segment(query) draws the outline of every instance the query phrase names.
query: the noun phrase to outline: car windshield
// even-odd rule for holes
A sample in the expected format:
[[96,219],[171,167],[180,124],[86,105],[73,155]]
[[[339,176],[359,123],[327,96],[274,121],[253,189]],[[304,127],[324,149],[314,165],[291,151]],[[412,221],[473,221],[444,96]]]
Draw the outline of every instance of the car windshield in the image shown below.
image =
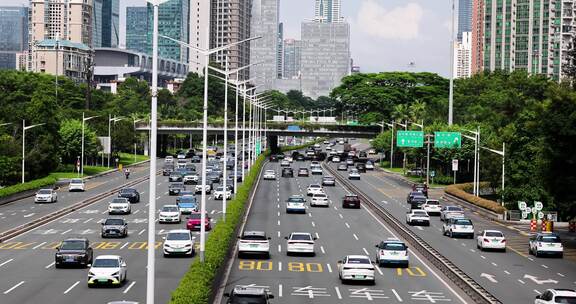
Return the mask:
[[43,190],[40,190],[39,189],[38,194],[51,194],[52,192],[52,190],[46,189],[41,189]]
[[123,225],[124,223],[125,222],[121,219],[108,219],[105,221],[105,225]]
[[106,259],[100,258],[102,259],[95,259],[92,267],[99,268],[115,268],[119,267],[119,261],[116,259]]
[[191,240],[190,233],[184,232],[171,232],[173,233],[168,233],[166,240],[179,240],[177,241],[184,240]]
[[123,194],[130,194],[135,192],[135,190],[133,189],[124,189],[120,190],[120,193]]
[[201,219],[201,214],[199,213],[192,213],[191,215],[190,213],[189,219]]
[[127,200],[122,198],[117,198],[113,199],[111,203],[116,204],[123,204],[127,202]]
[[276,172],[272,170],[268,170],[264,173],[269,174],[273,174]]
[[308,234],[292,234],[291,239],[292,240],[304,240],[308,241],[312,240],[311,236]]
[[300,197],[290,197],[288,200],[288,202],[305,202],[304,198]]
[[356,200],[359,199],[355,196],[346,196],[345,199],[348,200]]
[[439,205],[439,201],[429,200],[425,202],[427,203],[425,204],[430,205]]
[[486,231],[485,234],[486,237],[503,237],[503,234],[501,232],[491,231]]
[[353,174],[358,173],[358,170],[356,169],[352,169],[350,173]]
[[82,180],[80,179],[73,179],[69,182],[73,184],[78,184],[82,183]]
[[60,247],[61,250],[84,250],[85,248],[85,242],[80,240],[76,241],[63,241]]
[[403,251],[407,249],[405,245],[402,243],[384,243],[382,247],[382,249],[387,250]]
[[371,261],[369,259],[365,258],[349,258],[347,262],[349,264],[371,264]]
[[185,203],[189,204],[196,203],[196,199],[195,197],[191,197],[187,196],[188,197],[182,197],[179,199],[179,203]]
[[472,225],[472,222],[470,220],[466,219],[458,219],[454,221],[454,224],[457,225]]
[[539,240],[540,242],[549,243],[560,243],[561,241],[559,236],[541,236]]
[[326,181],[331,181],[336,179],[333,177],[324,177],[323,179]]
[[413,214],[419,216],[425,216],[428,214],[424,211],[413,211]]
[[242,236],[243,241],[244,240],[267,240],[267,237],[264,235],[246,235],[246,234]]
[[321,186],[316,184],[313,184],[308,187],[310,188],[321,188]]
[[264,295],[257,295],[243,294],[241,295],[233,295],[230,300],[231,300],[230,303],[233,304],[264,304],[268,303]]
[[178,210],[178,208],[174,206],[164,206],[162,209],[163,212],[177,212]]
[[555,302],[553,303],[571,304],[576,304],[576,297],[566,296],[556,296],[554,299]]

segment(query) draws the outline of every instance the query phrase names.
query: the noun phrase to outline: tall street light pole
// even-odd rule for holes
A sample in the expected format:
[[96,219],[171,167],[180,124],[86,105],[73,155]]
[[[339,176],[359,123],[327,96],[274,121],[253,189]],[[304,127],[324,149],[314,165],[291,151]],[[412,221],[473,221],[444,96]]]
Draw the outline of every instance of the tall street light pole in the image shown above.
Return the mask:
[[[134,163],[136,163],[137,146],[136,139],[134,142]],[[144,120],[142,119],[134,119],[133,117],[133,128],[135,133],[136,131],[136,123]]]
[[454,41],[455,23],[455,0],[452,0],[451,13],[451,18],[450,41],[450,71],[449,94],[449,103],[448,124],[450,127],[453,123],[453,106],[454,74],[454,47],[455,39]]
[[484,147],[481,148],[491,152],[492,152],[501,156],[502,156],[502,168],[501,187],[501,204],[503,207],[505,203],[504,200],[505,180],[505,143],[503,143],[502,146],[502,151],[497,150]]
[[81,159],[81,169],[80,176],[83,177],[84,177],[83,173],[84,169],[84,156],[85,136],[85,122],[91,119],[97,118],[98,116],[85,117],[85,113],[83,111],[82,120],[82,136]]
[[29,126],[26,126],[25,120],[23,120],[22,139],[22,158],[21,183],[25,183],[25,136],[26,130],[32,129],[32,128],[40,126],[45,125],[45,123],[37,124]]
[[[253,37],[226,45],[211,49],[202,49],[181,41],[165,36],[161,36],[161,37],[177,43],[190,49],[197,51],[205,56],[204,63],[205,68],[204,71],[204,90],[203,113],[203,138],[202,161],[202,189],[204,190],[206,186],[206,182],[207,140],[208,116],[208,85],[209,63],[209,57],[210,55],[227,49],[233,46],[241,44],[262,37]],[[205,242],[206,236],[204,223],[206,218],[206,192],[202,190],[201,199],[201,224],[202,222],[200,233],[200,260],[203,264],[205,260]],[[209,27],[206,27],[206,45],[208,48],[210,42]]]
[[110,157],[112,152],[112,148],[111,129],[111,124],[112,122],[116,123],[118,121],[123,120],[121,119],[123,118],[114,116],[115,117],[111,117],[111,114],[109,114],[108,127],[108,137],[109,143],[110,153],[108,153],[107,166],[109,169],[110,165]]

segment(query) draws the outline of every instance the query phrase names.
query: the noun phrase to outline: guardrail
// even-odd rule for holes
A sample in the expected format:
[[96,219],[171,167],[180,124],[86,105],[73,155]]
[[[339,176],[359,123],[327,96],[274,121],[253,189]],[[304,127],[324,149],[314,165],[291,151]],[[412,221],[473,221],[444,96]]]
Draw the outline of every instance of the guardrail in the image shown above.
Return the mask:
[[26,232],[69,214],[77,210],[90,205],[106,197],[117,193],[120,189],[133,186],[146,180],[150,177],[144,176],[120,186],[99,194],[67,207],[65,207],[56,211],[43,216],[37,219],[0,233],[0,243],[13,238]]
[[364,206],[369,208],[389,225],[393,229],[405,239],[416,250],[421,254],[443,273],[457,286],[465,292],[475,303],[490,304],[495,304],[502,303],[487,290],[484,288],[448,259],[441,254],[420,237],[403,225],[401,221],[396,218],[372,199],[366,195],[348,180],[344,178],[329,166],[323,165],[337,180],[360,198]]

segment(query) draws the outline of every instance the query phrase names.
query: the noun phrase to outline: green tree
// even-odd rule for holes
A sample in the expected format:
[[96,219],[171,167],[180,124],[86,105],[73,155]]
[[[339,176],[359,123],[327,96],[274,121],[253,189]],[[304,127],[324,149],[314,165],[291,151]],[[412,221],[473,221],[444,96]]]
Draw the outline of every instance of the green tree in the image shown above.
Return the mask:
[[[70,119],[62,122],[58,133],[61,139],[61,143],[59,147],[60,155],[62,158],[63,163],[70,164],[74,164],[79,156],[81,155],[82,139],[82,120]],[[88,124],[85,124],[84,131],[84,153],[86,159],[96,157],[97,155],[99,144],[96,134],[90,127]]]

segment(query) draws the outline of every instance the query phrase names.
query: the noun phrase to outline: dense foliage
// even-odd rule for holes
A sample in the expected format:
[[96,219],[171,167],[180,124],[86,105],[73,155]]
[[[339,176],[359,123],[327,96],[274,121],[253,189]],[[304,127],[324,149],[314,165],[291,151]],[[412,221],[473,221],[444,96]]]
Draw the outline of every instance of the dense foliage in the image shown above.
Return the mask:
[[[530,76],[520,71],[509,74],[501,72],[479,74],[467,79],[458,79],[455,84],[454,107],[454,125],[449,127],[447,123],[448,103],[448,82],[435,74],[402,72],[371,74],[357,74],[345,78],[340,86],[334,89],[331,96],[338,101],[342,110],[353,110],[361,112],[361,120],[367,123],[374,122],[409,121],[424,124],[424,131],[429,134],[435,131],[460,131],[468,135],[473,135],[466,131],[480,129],[482,146],[496,150],[502,150],[502,145],[506,142],[506,184],[504,199],[510,208],[515,209],[516,201],[543,201],[548,210],[559,210],[563,218],[573,217],[576,213],[576,195],[572,189],[576,183],[576,92],[567,84],[559,84],[541,76]],[[452,159],[460,159],[459,181],[471,181],[474,142],[463,138],[463,146],[461,150],[431,149],[432,167],[441,175],[451,175],[450,163]],[[485,150],[481,150],[481,179],[489,182],[494,189],[498,188],[501,182],[501,157]],[[395,164],[400,165],[405,151],[412,166],[425,167],[426,148],[418,149],[395,149]],[[374,145],[389,153],[391,134],[387,126],[385,132],[375,139]],[[408,129],[419,130],[419,126],[409,123]]]

